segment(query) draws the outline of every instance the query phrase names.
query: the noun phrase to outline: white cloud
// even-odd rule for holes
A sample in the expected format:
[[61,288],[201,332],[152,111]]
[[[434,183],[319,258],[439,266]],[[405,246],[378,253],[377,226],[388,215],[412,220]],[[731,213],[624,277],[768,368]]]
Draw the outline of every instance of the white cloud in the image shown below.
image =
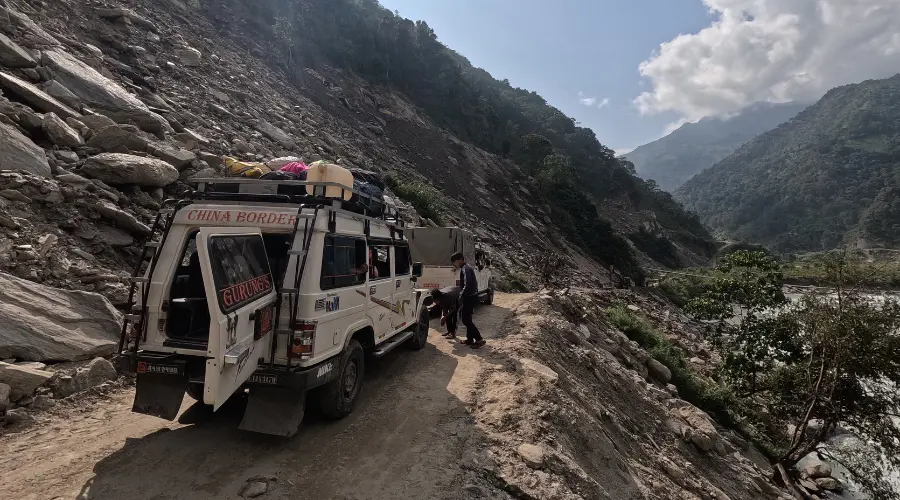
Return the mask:
[[703,0],[718,19],[697,34],[681,35],[661,45],[658,51],[640,65],[640,73],[649,80],[652,90],[643,93],[634,101],[643,114],[673,111],[692,121],[708,115],[724,116],[757,101],[782,102],[794,100],[808,101],[816,99],[833,87],[866,79],[888,77],[900,71],[900,0]]
[[590,97],[586,96],[584,92],[580,91],[578,93],[579,101],[582,105],[590,107],[597,105],[597,108],[602,108],[610,104],[610,98],[604,98],[600,99],[596,97]]
[[582,105],[589,106],[593,106],[597,102],[597,98],[593,97],[587,97],[581,90],[578,93],[579,100]]

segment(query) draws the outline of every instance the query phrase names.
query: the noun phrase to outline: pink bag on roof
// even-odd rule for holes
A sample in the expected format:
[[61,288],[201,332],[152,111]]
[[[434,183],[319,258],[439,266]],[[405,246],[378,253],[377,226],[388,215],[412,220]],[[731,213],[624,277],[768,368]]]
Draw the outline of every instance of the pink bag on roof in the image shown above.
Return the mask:
[[305,163],[301,162],[290,162],[281,167],[280,170],[281,171],[289,172],[295,174],[300,174],[308,170],[309,168]]

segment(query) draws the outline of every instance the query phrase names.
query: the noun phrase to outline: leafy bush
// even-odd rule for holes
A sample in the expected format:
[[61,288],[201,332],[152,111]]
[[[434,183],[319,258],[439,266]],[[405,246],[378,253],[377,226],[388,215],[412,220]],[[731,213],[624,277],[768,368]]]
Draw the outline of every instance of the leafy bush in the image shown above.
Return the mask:
[[531,289],[528,284],[528,278],[523,274],[516,272],[512,272],[502,278],[497,280],[497,290],[506,293],[520,293],[527,292]]
[[442,213],[446,211],[446,207],[444,203],[441,193],[432,186],[419,182],[403,182],[393,175],[389,174],[385,178],[385,183],[397,196],[413,205],[420,216],[427,218],[439,225],[443,223]]
[[753,415],[747,415],[746,408],[742,409],[743,404],[729,388],[698,376],[683,351],[672,343],[645,318],[620,305],[606,309],[605,314],[612,324],[670,370],[672,375],[671,383],[678,389],[680,397],[701,409],[713,417],[719,423],[749,437],[752,442],[765,452],[772,453],[772,444],[764,437],[764,433],[757,432],[754,428],[741,424],[742,420],[754,420]]

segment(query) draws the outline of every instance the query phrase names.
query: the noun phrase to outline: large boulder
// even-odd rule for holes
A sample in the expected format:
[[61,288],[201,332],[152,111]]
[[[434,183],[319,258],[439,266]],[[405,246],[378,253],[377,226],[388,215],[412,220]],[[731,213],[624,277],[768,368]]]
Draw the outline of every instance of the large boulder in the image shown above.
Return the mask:
[[151,154],[167,162],[180,170],[182,170],[196,160],[196,154],[190,151],[165,145],[154,144],[150,146],[149,151]]
[[79,97],[86,106],[100,110],[107,116],[120,123],[133,123],[150,133],[159,134],[173,131],[166,120],[149,109],[143,102],[120,86],[91,67],[67,53],[60,50],[49,50],[42,53],[42,64],[53,71],[55,79],[66,88]]
[[181,64],[188,67],[200,66],[202,63],[202,55],[200,51],[191,47],[180,47],[175,49],[175,54]]
[[[119,153],[126,153],[130,151],[146,151],[148,143],[147,140],[130,131],[126,130],[115,124],[98,129],[92,137],[87,141],[86,145],[104,152]],[[92,128],[90,124],[88,128]]]
[[56,398],[64,398],[76,393],[84,391],[100,385],[106,382],[116,380],[118,375],[116,370],[111,362],[103,358],[96,358],[90,362],[87,366],[76,371],[73,375],[61,377],[51,382],[50,386]]
[[104,200],[99,200],[96,207],[102,217],[115,223],[117,227],[130,232],[143,235],[149,234],[151,230],[148,226],[139,221],[136,217],[120,209],[111,202]]
[[1,33],[0,34],[0,65],[10,68],[32,68],[38,64],[31,55],[17,44]]
[[0,71],[0,85],[19,97],[26,102],[38,110],[44,112],[53,112],[64,118],[78,118],[82,115],[32,84],[7,73]]
[[13,127],[0,122],[0,169],[21,170],[34,174],[47,177],[51,175],[51,171],[45,151]]
[[44,385],[53,378],[53,373],[34,367],[5,363],[0,361],[0,383],[10,386],[10,399],[14,401],[19,399],[24,396],[28,396],[34,393],[37,388]]
[[163,187],[176,181],[179,176],[178,170],[170,164],[158,159],[118,153],[104,153],[88,158],[81,169],[81,174],[111,184],[133,184],[141,186]]
[[68,125],[54,113],[45,113],[42,123],[43,130],[54,144],[67,147],[74,148],[84,145],[84,141],[79,132]]
[[669,368],[656,359],[651,358],[647,360],[646,365],[649,374],[653,379],[658,381],[666,385],[672,378],[672,374]]
[[112,119],[100,114],[84,114],[79,120],[92,130],[96,132],[108,126],[117,125]]
[[10,18],[12,24],[19,28],[20,35],[19,40],[21,44],[29,48],[37,48],[59,46],[60,44],[56,38],[45,30],[37,23],[31,19],[28,15],[10,8],[6,11]]
[[260,132],[270,139],[280,144],[284,147],[290,149],[296,145],[294,140],[288,133],[265,120],[260,119],[255,123],[254,127]]
[[94,293],[53,288],[0,272],[0,358],[17,358],[32,361],[68,361],[81,360],[111,354],[115,351],[121,328],[121,316],[104,296]]
[[42,85],[43,90],[48,94],[67,105],[76,110],[81,110],[81,103],[79,98],[73,93],[58,82],[51,80]]

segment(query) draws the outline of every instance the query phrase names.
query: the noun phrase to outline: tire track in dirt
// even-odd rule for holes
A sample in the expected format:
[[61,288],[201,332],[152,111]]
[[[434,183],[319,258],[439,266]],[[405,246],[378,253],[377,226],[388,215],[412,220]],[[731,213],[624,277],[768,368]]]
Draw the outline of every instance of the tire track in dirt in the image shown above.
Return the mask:
[[[0,438],[0,490],[5,498],[21,500],[114,500],[237,499],[240,488],[249,477],[263,475],[277,478],[264,499],[469,499],[464,490],[467,464],[485,455],[485,440],[466,409],[491,347],[476,352],[441,338],[433,322],[428,346],[418,353],[399,349],[381,360],[369,364],[362,396],[353,414],[338,422],[325,421],[309,412],[298,435],[288,440],[238,431],[242,408],[239,402],[213,415],[186,396],[181,419],[195,423],[169,422],[130,412],[133,389],[121,391],[93,405],[56,410],[32,428]],[[531,296],[497,294],[494,305],[482,307],[476,312],[476,321],[489,340],[509,316],[511,309]]]

